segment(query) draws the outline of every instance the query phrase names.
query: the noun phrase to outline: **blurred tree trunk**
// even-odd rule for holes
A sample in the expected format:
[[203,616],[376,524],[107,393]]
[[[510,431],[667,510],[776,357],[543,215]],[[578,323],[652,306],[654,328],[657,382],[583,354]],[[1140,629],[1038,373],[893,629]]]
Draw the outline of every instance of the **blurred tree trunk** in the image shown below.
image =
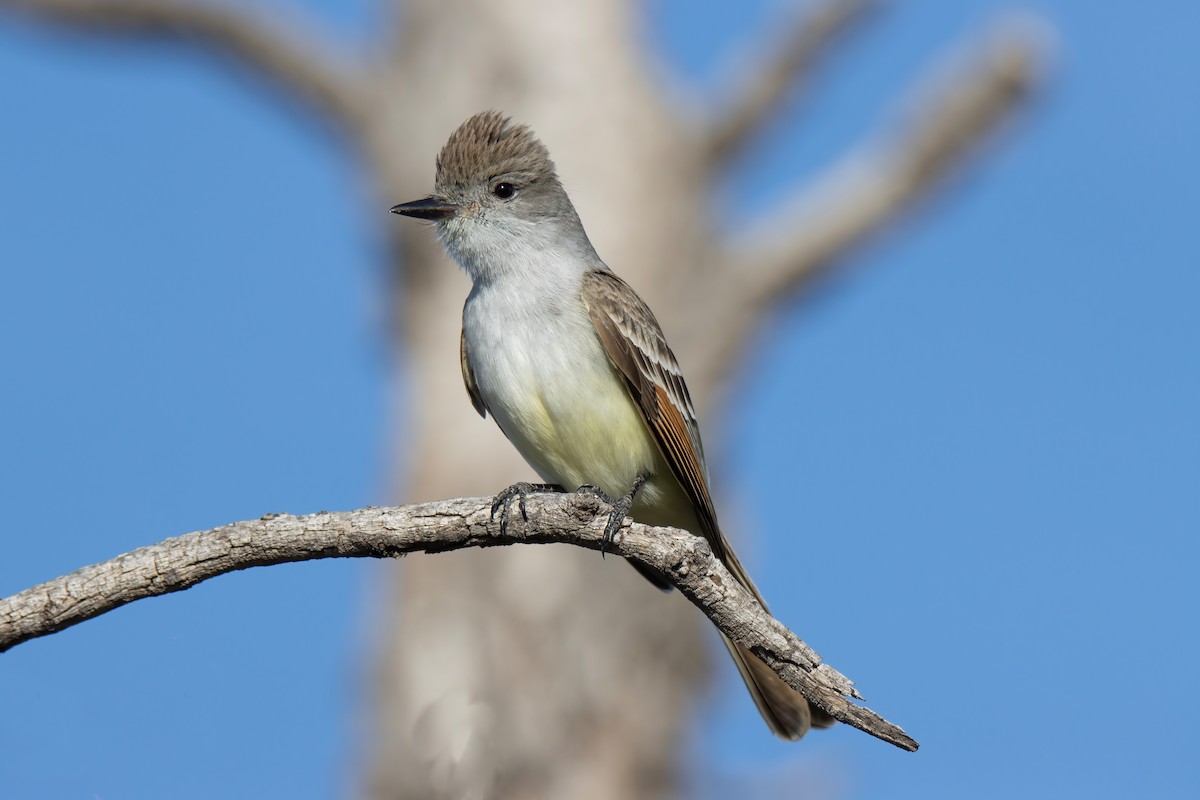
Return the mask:
[[[240,63],[299,101],[357,150],[378,196],[379,221],[391,241],[397,369],[403,369],[397,499],[411,501],[490,493],[532,474],[492,423],[476,417],[461,385],[458,361],[460,313],[469,282],[442,254],[431,232],[386,216],[388,205],[424,196],[432,186],[435,155],[455,125],[481,109],[497,108],[532,126],[547,144],[599,252],[654,307],[684,367],[708,433],[719,423],[718,392],[766,313],[939,182],[1009,112],[1037,77],[1037,42],[1027,29],[999,25],[957,60],[952,78],[940,71],[908,124],[857,147],[777,214],[737,241],[722,240],[711,218],[710,198],[719,175],[807,76],[816,59],[874,4],[862,0],[824,1],[778,23],[731,78],[726,103],[688,106],[642,43],[640,8],[629,0],[541,3],[530,0],[413,0],[392,5],[367,57],[328,41],[316,22],[249,11],[233,4],[151,0],[0,0],[18,12],[88,28],[192,40]],[[383,629],[365,787],[376,798],[622,798],[670,796],[678,792],[680,738],[707,675],[709,646],[700,616],[676,597],[660,595],[621,562],[570,548],[503,548],[411,558],[397,565],[389,624]]]

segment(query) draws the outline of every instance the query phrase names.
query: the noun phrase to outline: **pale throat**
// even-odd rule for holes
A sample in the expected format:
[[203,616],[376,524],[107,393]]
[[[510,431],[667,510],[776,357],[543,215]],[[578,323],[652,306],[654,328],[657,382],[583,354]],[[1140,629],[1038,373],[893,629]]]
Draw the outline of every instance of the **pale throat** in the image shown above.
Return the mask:
[[577,289],[584,271],[600,263],[585,236],[552,221],[538,223],[510,216],[449,220],[438,225],[439,235],[451,256],[468,274],[477,287],[513,280],[523,284],[530,293],[542,287],[553,293],[560,293],[568,288]]

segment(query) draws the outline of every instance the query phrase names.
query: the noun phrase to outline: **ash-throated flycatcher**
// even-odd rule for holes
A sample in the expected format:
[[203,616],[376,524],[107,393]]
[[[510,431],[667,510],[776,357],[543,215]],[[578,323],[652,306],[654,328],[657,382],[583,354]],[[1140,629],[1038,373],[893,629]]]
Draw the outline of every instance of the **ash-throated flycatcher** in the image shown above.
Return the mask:
[[[704,455],[694,410],[678,364],[652,312],[633,290],[601,261],[591,244],[544,145],[526,128],[493,111],[469,118],[450,137],[437,159],[435,188],[430,197],[392,207],[394,213],[434,221],[443,245],[474,281],[463,311],[461,366],[469,398],[482,417],[491,414],[503,432],[547,484],[543,489],[594,487],[614,506],[606,532],[609,542],[627,514],[646,524],[681,528],[705,537],[715,554],[760,603],[764,602],[721,532],[709,490]],[[799,739],[813,726],[827,727],[833,719],[808,703],[753,654],[722,637],[770,730],[785,739]],[[494,509],[502,507],[536,487],[519,483],[499,495]],[[657,587],[671,588],[662,577],[639,568]]]

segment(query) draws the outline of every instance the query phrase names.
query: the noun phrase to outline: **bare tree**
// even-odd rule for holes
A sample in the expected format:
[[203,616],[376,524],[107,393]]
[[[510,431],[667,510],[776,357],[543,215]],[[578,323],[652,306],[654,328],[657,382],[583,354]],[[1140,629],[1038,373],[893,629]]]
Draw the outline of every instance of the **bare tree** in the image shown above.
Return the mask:
[[[187,0],[0,0],[10,10],[48,22],[110,33],[185,40],[234,60],[310,112],[356,151],[380,198],[380,224],[390,203],[422,196],[431,186],[433,157],[449,131],[473,112],[496,107],[531,125],[549,146],[601,254],[654,307],[680,358],[708,426],[719,420],[718,392],[765,315],[937,187],[1018,104],[1040,77],[1039,41],[1021,26],[994,25],[915,87],[906,125],[854,146],[779,211],[735,239],[721,238],[706,201],[717,176],[787,102],[842,35],[876,5],[865,0],[816,0],[754,45],[759,55],[737,72],[723,101],[691,103],[641,44],[639,8],[630,0],[540,4],[534,0],[395,0],[372,42],[339,44],[296,9],[273,15],[234,3]],[[630,571],[571,549],[509,548],[407,559],[395,588],[378,677],[369,785],[375,797],[647,797],[672,795],[677,788],[680,735],[708,664],[697,618],[679,598],[662,598]],[[457,365],[458,315],[468,284],[427,237],[390,225],[396,350],[409,371],[401,471],[411,479],[397,495],[418,499],[490,493],[530,473],[497,430],[480,422],[464,397]]]

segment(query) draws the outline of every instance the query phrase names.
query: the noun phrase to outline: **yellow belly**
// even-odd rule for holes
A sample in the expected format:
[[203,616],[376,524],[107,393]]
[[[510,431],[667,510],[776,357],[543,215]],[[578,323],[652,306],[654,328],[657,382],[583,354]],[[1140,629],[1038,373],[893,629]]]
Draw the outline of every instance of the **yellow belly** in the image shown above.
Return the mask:
[[523,405],[520,424],[510,433],[508,428],[501,426],[522,455],[545,481],[558,484],[571,491],[586,483],[597,486],[611,497],[618,498],[628,493],[639,475],[648,476],[633,506],[632,517],[648,524],[674,526],[696,531],[697,525],[690,503],[658,449],[636,406],[622,385],[610,381],[588,386],[588,403],[579,402],[577,397],[564,400],[551,392]]
[[530,380],[527,385],[496,399],[495,405],[489,404],[501,428],[523,456],[545,480],[572,490],[583,484],[595,484],[612,496],[620,496],[629,491],[638,475],[656,471],[661,458],[640,414],[624,387],[611,372],[576,368],[569,377],[557,378],[545,375]]
[[637,496],[632,517],[649,524],[668,525],[695,530],[695,519],[690,504],[658,448],[637,407],[620,379],[605,360],[598,365],[604,369],[583,369],[577,361],[566,378],[546,370],[527,374],[529,381],[494,384],[485,402],[507,437],[544,481],[561,485],[570,492],[585,484],[596,485],[614,499],[629,493],[637,477],[644,474],[648,478]]

